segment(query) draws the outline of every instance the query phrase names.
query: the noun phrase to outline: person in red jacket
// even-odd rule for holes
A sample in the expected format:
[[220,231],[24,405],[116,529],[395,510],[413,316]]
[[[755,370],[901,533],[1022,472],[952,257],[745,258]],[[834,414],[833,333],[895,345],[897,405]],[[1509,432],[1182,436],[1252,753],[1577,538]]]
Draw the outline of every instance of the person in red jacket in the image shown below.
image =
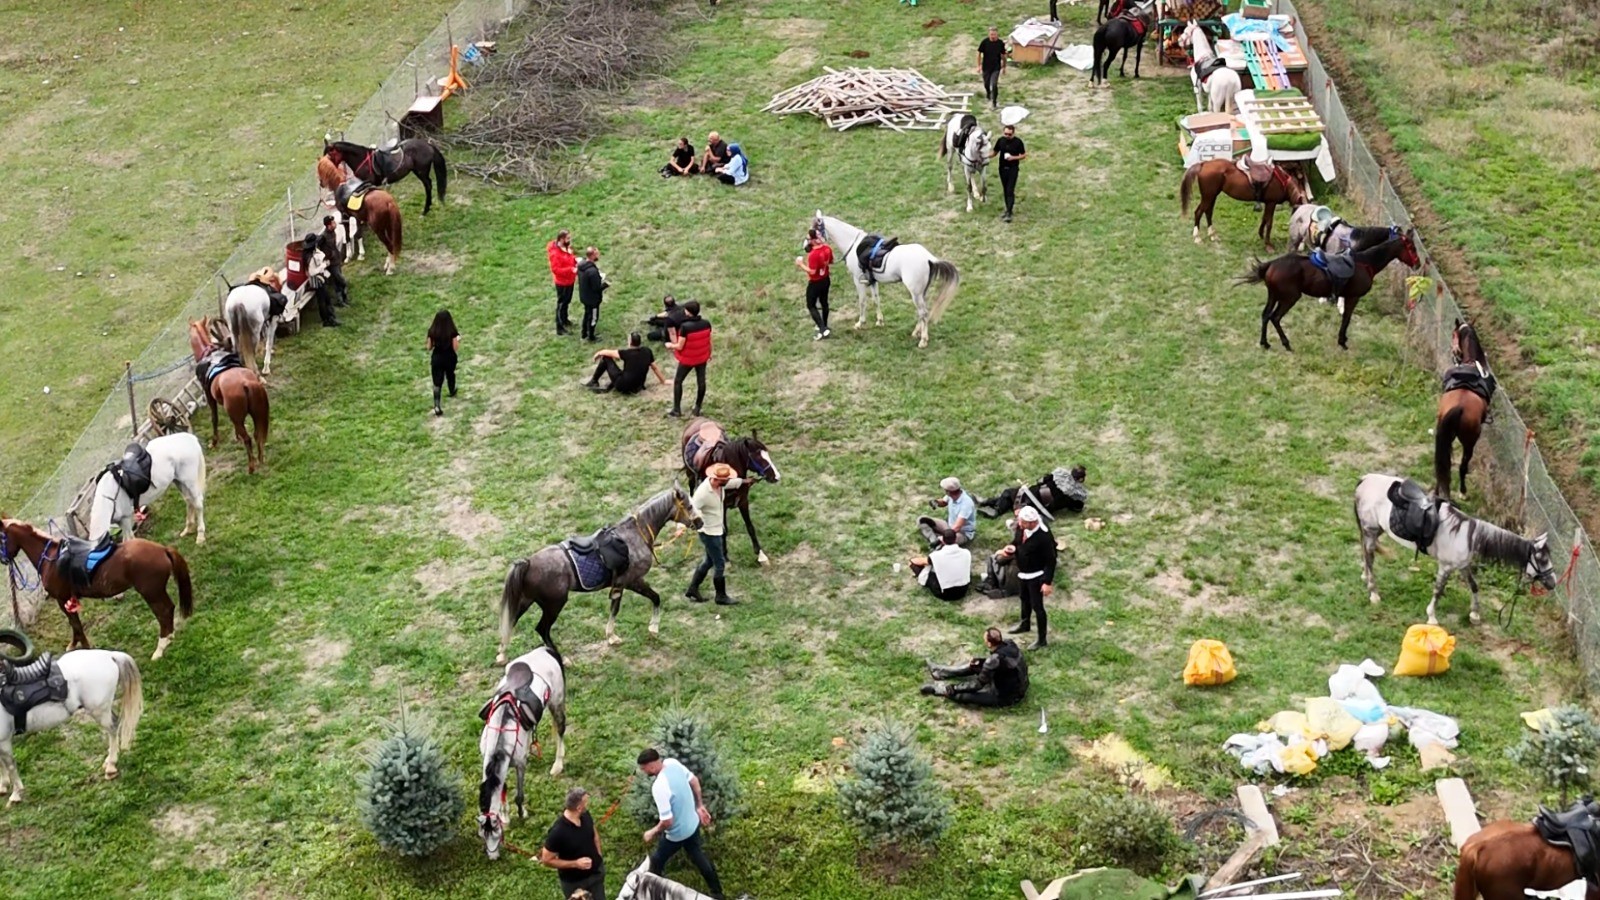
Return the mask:
[[821,340],[832,335],[828,326],[830,278],[830,268],[834,258],[829,243],[814,230],[808,234],[805,257],[796,257],[795,263],[808,277],[806,296],[807,308],[817,329],[813,340]]
[[569,333],[571,325],[568,312],[577,276],[577,259],[572,250],[570,231],[562,230],[547,246],[547,254],[556,292],[556,331],[559,336]]
[[684,321],[670,332],[667,347],[673,351],[677,364],[674,380],[674,405],[667,415],[681,418],[681,401],[684,382],[691,371],[695,373],[697,381],[697,393],[691,415],[699,417],[706,390],[706,365],[712,353],[711,324],[699,316],[700,308],[698,301],[691,300],[682,305],[687,316]]

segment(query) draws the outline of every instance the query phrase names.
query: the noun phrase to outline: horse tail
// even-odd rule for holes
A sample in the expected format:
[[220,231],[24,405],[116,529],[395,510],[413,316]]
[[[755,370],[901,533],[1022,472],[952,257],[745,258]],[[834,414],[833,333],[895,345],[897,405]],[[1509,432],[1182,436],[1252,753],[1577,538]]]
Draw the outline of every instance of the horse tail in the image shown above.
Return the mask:
[[1460,420],[1464,410],[1462,406],[1458,405],[1448,410],[1438,421],[1435,431],[1435,454],[1434,463],[1436,486],[1436,493],[1448,497],[1451,478],[1452,456],[1453,444],[1457,437],[1460,427]]
[[1183,214],[1188,215],[1193,185],[1197,180],[1199,175],[1200,163],[1196,163],[1186,169],[1180,184],[1180,194]]
[[1273,261],[1263,261],[1256,257],[1252,257],[1249,267],[1244,274],[1235,279],[1235,285],[1258,284],[1265,280],[1266,274]]
[[943,159],[948,155],[948,133],[947,133],[940,136],[939,143],[938,158]]
[[432,165],[433,173],[438,183],[438,196],[441,201],[445,200],[448,179],[446,159],[441,150],[435,145],[433,149],[434,153]]
[[263,449],[268,438],[270,423],[270,405],[264,385],[258,383],[247,385],[248,408],[256,429],[255,436],[258,449]]
[[122,688],[121,701],[116,713],[117,723],[117,741],[119,749],[127,750],[134,740],[136,729],[143,712],[142,677],[135,661],[130,655],[119,651],[110,651],[118,670],[118,681]]
[[165,551],[173,570],[173,575],[177,582],[179,593],[179,610],[182,617],[187,618],[193,614],[193,592],[190,572],[185,559],[175,548],[166,547]]
[[196,438],[196,448],[199,452],[194,481],[192,489],[199,497],[203,498],[206,489],[207,473],[207,463],[203,448]]
[[960,283],[960,275],[958,269],[949,261],[934,259],[929,261],[929,282],[942,281],[941,286],[930,307],[929,317],[930,321],[937,323],[953,298]]
[[251,327],[245,306],[242,302],[228,305],[225,309],[225,319],[236,349],[243,361],[251,371],[259,371],[256,356],[256,335]]
[[529,567],[529,559],[523,558],[514,563],[508,573],[503,590],[497,605],[497,611],[499,619],[499,634],[502,645],[509,645],[516,619],[522,594],[522,589]]

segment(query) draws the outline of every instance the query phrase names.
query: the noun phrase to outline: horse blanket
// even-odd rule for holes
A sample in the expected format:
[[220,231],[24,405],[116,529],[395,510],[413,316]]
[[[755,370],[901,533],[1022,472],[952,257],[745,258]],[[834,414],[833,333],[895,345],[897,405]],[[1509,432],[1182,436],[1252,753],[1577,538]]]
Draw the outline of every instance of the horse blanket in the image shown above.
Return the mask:
[[59,666],[50,653],[45,652],[34,662],[24,667],[17,667],[7,661],[0,660],[0,706],[13,717],[15,735],[26,732],[27,713],[41,704],[65,701],[69,691],[67,682]]
[[1312,265],[1322,270],[1328,275],[1332,288],[1331,297],[1338,297],[1343,295],[1345,285],[1355,272],[1355,261],[1349,253],[1328,254],[1321,250],[1313,250],[1309,257]]
[[1387,495],[1392,507],[1390,515],[1389,530],[1396,536],[1414,544],[1418,553],[1426,554],[1434,539],[1439,523],[1439,506],[1416,482],[1406,479],[1391,485]]
[[1449,392],[1455,390],[1469,390],[1477,394],[1487,403],[1492,402],[1492,397],[1497,384],[1493,375],[1473,364],[1453,366],[1446,370],[1442,379],[1442,392]]
[[588,537],[574,537],[562,542],[560,546],[566,553],[582,591],[594,591],[611,584],[613,577],[627,569],[629,564],[629,551],[626,542],[609,527],[601,529]]
[[150,454],[142,444],[130,443],[126,448],[120,461],[109,464],[105,471],[110,473],[119,486],[129,495],[136,510],[139,505],[139,499],[151,486],[151,476],[152,462]]
[[196,378],[200,381],[203,389],[208,397],[212,395],[212,384],[215,378],[226,370],[245,366],[243,360],[237,353],[218,347],[197,362],[195,369]]
[[1571,848],[1575,859],[1577,872],[1591,887],[1600,888],[1600,841],[1596,841],[1600,828],[1600,805],[1595,804],[1591,798],[1585,797],[1565,812],[1555,812],[1542,806],[1533,823],[1540,836],[1550,845]]

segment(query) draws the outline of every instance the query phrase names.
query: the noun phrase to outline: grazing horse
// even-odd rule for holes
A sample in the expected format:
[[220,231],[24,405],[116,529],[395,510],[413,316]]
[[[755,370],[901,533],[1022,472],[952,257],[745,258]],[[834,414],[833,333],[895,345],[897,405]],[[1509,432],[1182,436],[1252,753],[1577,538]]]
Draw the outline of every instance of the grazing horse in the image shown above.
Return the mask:
[[0,518],[0,565],[15,566],[18,553],[26,557],[39,575],[44,592],[57,601],[69,621],[73,635],[68,650],[92,647],[80,622],[81,598],[112,598],[132,588],[142,596],[159,622],[160,635],[152,660],[161,658],[171,641],[174,628],[174,607],[166,586],[169,579],[176,581],[179,594],[178,612],[183,619],[193,614],[193,593],[188,565],[176,548],[131,536],[114,545],[114,551],[93,567],[86,586],[79,585],[61,563],[64,554],[81,549],[88,543],[75,538],[54,539],[25,522]]
[[1494,386],[1484,351],[1472,326],[1457,319],[1452,334],[1453,354],[1458,365],[1451,367],[1444,376],[1444,389],[1438,403],[1435,433],[1435,481],[1437,494],[1448,501],[1450,494],[1453,443],[1459,439],[1462,447],[1462,457],[1459,472],[1460,491],[1463,496],[1467,494],[1466,480],[1472,455],[1487,416]]
[[317,171],[320,187],[333,194],[335,207],[341,214],[353,218],[376,234],[388,252],[384,267],[384,275],[392,274],[403,246],[403,223],[396,201],[388,192],[369,187],[359,179],[343,177],[343,169],[325,156],[319,160]]
[[1119,74],[1125,78],[1126,50],[1132,48],[1136,53],[1135,78],[1139,78],[1139,66],[1142,59],[1142,48],[1146,35],[1154,25],[1154,0],[1148,0],[1116,13],[1094,32],[1092,42],[1094,56],[1093,61],[1092,84],[1104,84],[1109,76],[1109,68],[1120,50],[1122,57]]
[[1380,474],[1367,474],[1359,481],[1353,499],[1362,548],[1364,578],[1372,604],[1380,603],[1372,564],[1379,540],[1385,533],[1402,546],[1432,556],[1438,565],[1434,588],[1427,610],[1428,624],[1437,624],[1436,607],[1450,576],[1460,570],[1472,594],[1470,622],[1480,623],[1478,585],[1473,573],[1479,557],[1520,569],[1522,576],[1551,590],[1556,584],[1546,533],[1529,540],[1466,514],[1446,501],[1437,501],[1437,530],[1424,545],[1395,533],[1391,513],[1396,509],[1389,495],[1391,486],[1409,484],[1402,478]]
[[120,523],[123,537],[133,537],[137,510],[151,504],[175,483],[187,504],[185,526],[180,538],[195,530],[197,545],[205,542],[204,498],[206,485],[206,463],[199,439],[190,432],[178,432],[151,439],[145,447],[150,457],[149,487],[137,498],[131,497],[110,467],[97,480],[90,509],[88,540],[96,541],[106,533],[113,522]]
[[575,564],[562,544],[547,546],[531,556],[511,565],[496,611],[499,621],[499,647],[495,663],[504,664],[515,623],[535,604],[541,613],[536,629],[544,645],[556,650],[550,630],[573,591],[587,593],[607,587],[610,595],[610,613],[606,627],[607,641],[613,645],[621,642],[614,629],[624,589],[648,598],[654,606],[648,632],[658,635],[662,597],[643,580],[655,560],[655,543],[661,529],[670,521],[698,529],[702,523],[685,491],[676,486],[652,496],[611,527],[611,532],[627,544],[627,567],[599,584],[586,588],[575,569]]
[[[1553,892],[1580,878],[1572,848],[1551,845],[1542,837],[1532,823],[1507,820],[1499,820],[1487,824],[1461,844],[1452,900],[1525,900],[1528,891]],[[1586,900],[1600,900],[1600,890],[1591,884],[1586,886]]]
[[1281,326],[1281,320],[1303,295],[1336,300],[1342,319],[1338,334],[1338,345],[1347,350],[1347,331],[1357,302],[1369,292],[1378,273],[1397,258],[1413,270],[1421,265],[1415,247],[1415,230],[1383,243],[1372,249],[1348,255],[1354,269],[1341,285],[1309,257],[1296,254],[1285,255],[1266,262],[1255,259],[1245,274],[1235,280],[1236,284],[1266,284],[1268,296],[1261,317],[1260,347],[1268,350],[1267,327],[1270,321],[1286,351],[1292,348]]
[[1282,203],[1303,204],[1304,193],[1298,181],[1280,166],[1272,165],[1272,177],[1258,198],[1248,174],[1231,159],[1213,159],[1194,164],[1185,171],[1181,183],[1181,207],[1184,215],[1188,216],[1192,191],[1195,185],[1199,186],[1201,198],[1193,216],[1193,240],[1201,245],[1200,222],[1204,216],[1211,241],[1221,240],[1212,223],[1217,196],[1224,194],[1236,200],[1263,203],[1264,211],[1257,233],[1269,251],[1273,249],[1271,234],[1276,206]]
[[325,136],[324,155],[332,158],[334,162],[346,164],[357,179],[375,185],[397,184],[408,175],[414,175],[425,187],[425,204],[423,216],[430,212],[433,195],[433,176],[438,178],[438,193],[441,204],[445,199],[448,177],[445,157],[441,149],[432,142],[422,138],[412,138],[400,142],[393,149],[384,150],[344,141],[333,141]]
[[[142,678],[134,659],[124,652],[90,649],[82,649],[64,654],[55,661],[65,682],[65,696],[57,701],[40,703],[26,713],[24,730],[29,733],[55,728],[66,722],[79,710],[85,710],[103,729],[109,745],[103,765],[103,776],[108,780],[118,777],[118,754],[131,746],[143,711]],[[10,791],[8,806],[23,801],[24,789],[13,751],[13,741],[16,736],[14,718],[9,711],[0,711],[0,792]],[[121,692],[120,704],[116,700],[119,687]]]
[[1401,234],[1401,230],[1397,225],[1360,227],[1351,225],[1336,216],[1326,207],[1308,203],[1296,206],[1290,220],[1288,249],[1293,252],[1307,252],[1317,250],[1337,254],[1369,249]]
[[[893,240],[886,241],[890,248],[879,255],[874,253],[875,245],[881,240],[836,218],[825,216],[818,210],[812,225],[844,258],[858,290],[859,315],[855,327],[860,329],[866,321],[868,287],[876,304],[876,323],[881,326],[883,322],[878,284],[900,282],[905,284],[917,311],[917,322],[912,331],[920,349],[927,347],[929,323],[938,321],[956,293],[960,280],[960,273],[952,263],[936,258],[921,244],[901,244]],[[943,282],[930,304],[926,297],[930,285]],[[878,256],[876,263],[881,269],[868,267],[863,261],[864,256]]]
[[938,156],[946,160],[947,192],[954,193],[952,172],[958,156],[964,171],[967,193],[966,212],[973,212],[973,199],[986,203],[986,174],[990,145],[989,138],[973,114],[968,113],[951,119],[941,140]]
[[690,490],[697,488],[708,467],[716,463],[726,463],[745,481],[738,489],[724,493],[725,506],[737,506],[743,518],[759,564],[766,565],[769,561],[760,545],[749,510],[749,494],[752,483],[746,476],[750,473],[769,483],[779,483],[780,474],[765,444],[761,442],[754,432],[748,438],[730,438],[720,424],[710,418],[691,419],[680,436],[680,457],[690,481]]
[[[256,473],[258,464],[264,465],[264,448],[270,428],[270,410],[266,388],[259,375],[244,366],[238,356],[216,342],[214,320],[207,318],[190,322],[190,343],[196,366],[196,375],[204,391],[213,422],[212,449],[218,445],[218,406],[225,408],[234,427],[236,437],[246,448],[249,473]],[[255,433],[253,442],[245,427],[246,417],[252,421]]]
[[509,663],[500,682],[478,714],[485,724],[480,736],[483,778],[480,782],[478,828],[489,859],[497,860],[510,817],[507,801],[507,780],[513,768],[516,776],[515,800],[519,819],[525,816],[524,780],[530,746],[536,746],[535,733],[546,709],[551,713],[556,739],[556,755],[549,774],[556,778],[564,772],[566,709],[564,669],[559,653],[541,646]]
[[1239,74],[1215,55],[1205,30],[1199,24],[1199,20],[1191,19],[1180,36],[1180,45],[1189,47],[1192,59],[1191,74],[1196,94],[1197,110],[1200,106],[1203,92],[1206,100],[1206,109],[1211,112],[1237,113],[1236,95],[1242,88]]

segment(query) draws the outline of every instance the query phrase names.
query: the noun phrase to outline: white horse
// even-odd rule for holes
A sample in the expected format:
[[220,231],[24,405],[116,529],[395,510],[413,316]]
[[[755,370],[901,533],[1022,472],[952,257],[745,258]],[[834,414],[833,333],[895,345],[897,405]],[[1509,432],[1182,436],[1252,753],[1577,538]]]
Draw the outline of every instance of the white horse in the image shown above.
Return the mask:
[[[1211,112],[1224,112],[1237,115],[1236,96],[1242,86],[1239,73],[1225,65],[1216,68],[1202,81],[1198,74],[1202,65],[1216,58],[1205,30],[1198,25],[1198,20],[1191,20],[1180,36],[1180,44],[1191,46],[1194,62],[1191,68],[1191,79],[1196,93],[1197,109],[1206,109]],[[1206,100],[1206,107],[1202,107],[1202,100]]]
[[[897,244],[882,258],[882,270],[869,273],[864,270],[858,251],[869,251],[873,248],[866,243],[867,233],[836,218],[826,216],[818,209],[813,225],[844,259],[858,289],[859,312],[856,328],[865,325],[867,310],[867,293],[869,285],[876,305],[877,325],[883,324],[879,283],[904,283],[917,310],[917,322],[912,331],[920,347],[927,347],[929,323],[938,321],[959,287],[960,275],[955,265],[934,256],[921,244]],[[927,297],[928,288],[935,282],[943,282],[930,306]]]
[[564,769],[566,714],[564,672],[559,655],[542,646],[511,661],[490,699],[478,713],[485,723],[480,739],[483,775],[479,791],[479,832],[491,860],[498,858],[509,817],[506,779],[514,766],[516,777],[516,802],[519,818],[525,816],[523,784],[530,744],[536,746],[533,734],[546,708],[551,713],[556,737],[556,753],[550,776],[560,776]]
[[986,203],[986,174],[989,155],[989,137],[971,113],[951,118],[940,144],[939,156],[946,160],[947,192],[953,193],[953,169],[959,155],[964,172],[967,190],[966,212],[973,212],[973,199]]
[[[271,316],[269,293],[261,284],[253,281],[230,288],[224,306],[224,318],[233,338],[235,351],[240,355],[246,366],[264,376],[269,375],[277,328],[283,316]],[[306,281],[326,274],[328,266],[325,256],[318,249],[304,263],[306,267]],[[307,282],[303,282],[300,289],[290,289],[285,285],[282,291],[287,301],[286,312],[297,304]],[[258,369],[257,355],[265,352]]]
[[[1437,624],[1436,607],[1451,574],[1461,570],[1472,595],[1470,622],[1480,624],[1478,585],[1473,574],[1477,558],[1481,556],[1508,566],[1519,567],[1523,576],[1552,590],[1556,584],[1546,533],[1529,540],[1464,513],[1446,501],[1436,500],[1439,516],[1438,527],[1431,543],[1420,550],[1438,561],[1438,570],[1427,614],[1429,624]],[[1417,550],[1417,545],[1394,534],[1390,527],[1390,516],[1393,506],[1388,495],[1391,487],[1402,482],[1400,477],[1368,473],[1358,483],[1354,497],[1354,506],[1362,543],[1363,573],[1371,603],[1380,601],[1371,564],[1380,538],[1385,533],[1406,549]]]
[[[125,653],[96,649],[81,649],[64,654],[56,660],[67,683],[67,696],[64,701],[44,703],[34,707],[26,716],[26,732],[44,731],[62,725],[79,709],[85,709],[104,729],[108,742],[108,753],[103,765],[105,779],[117,778],[119,752],[131,746],[143,708],[141,673],[132,657]],[[8,805],[18,804],[23,798],[24,790],[13,752],[14,722],[11,713],[0,710],[0,792],[10,789]],[[119,686],[123,689],[120,705],[114,704]]]
[[[146,446],[151,458],[150,487],[140,498],[141,505],[147,506],[164,493],[175,482],[187,505],[185,526],[180,538],[195,530],[197,544],[205,544],[204,498],[206,483],[206,464],[200,440],[190,432],[181,432],[152,439]],[[90,511],[88,539],[95,542],[108,531],[113,521],[121,524],[123,538],[134,536],[135,504],[111,472],[107,471],[97,481]]]
[[616,900],[712,900],[709,896],[665,877],[649,872],[650,859],[648,857],[635,869],[628,873],[619,892],[616,896]]

